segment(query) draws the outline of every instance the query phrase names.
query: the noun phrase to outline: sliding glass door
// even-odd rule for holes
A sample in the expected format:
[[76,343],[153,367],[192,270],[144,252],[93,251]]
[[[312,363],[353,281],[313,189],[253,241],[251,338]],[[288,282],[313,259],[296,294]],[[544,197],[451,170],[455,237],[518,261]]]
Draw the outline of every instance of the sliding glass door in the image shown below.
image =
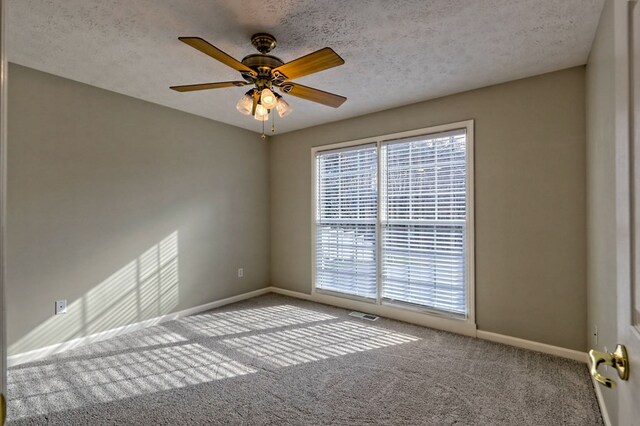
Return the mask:
[[473,279],[472,182],[471,122],[458,126],[444,126],[431,132],[426,128],[423,134],[395,135],[366,143],[337,147],[321,147],[314,152],[315,191],[314,196],[315,232],[314,239],[315,291],[362,298],[373,302],[435,311],[463,318],[468,315],[469,293]]

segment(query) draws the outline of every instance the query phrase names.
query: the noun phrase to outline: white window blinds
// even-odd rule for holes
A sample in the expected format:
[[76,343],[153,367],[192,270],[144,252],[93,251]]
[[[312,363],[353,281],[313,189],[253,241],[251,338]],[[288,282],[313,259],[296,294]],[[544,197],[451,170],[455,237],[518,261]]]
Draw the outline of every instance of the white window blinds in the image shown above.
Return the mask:
[[329,151],[321,151],[316,154],[316,249],[315,267],[316,271],[315,281],[316,288],[369,298],[377,298],[376,241],[377,211],[377,148],[374,144]]
[[466,316],[466,198],[467,184],[466,131],[462,130],[386,142],[382,144],[381,153],[381,276],[382,300],[410,303],[463,316]]
[[469,312],[469,300],[473,300],[473,233],[472,182],[473,136],[469,121],[445,127],[454,130],[430,132],[426,129],[423,135],[387,140],[336,149],[324,148],[314,151],[315,276],[314,289],[366,298],[379,304],[412,306],[461,318],[473,318],[473,311]]

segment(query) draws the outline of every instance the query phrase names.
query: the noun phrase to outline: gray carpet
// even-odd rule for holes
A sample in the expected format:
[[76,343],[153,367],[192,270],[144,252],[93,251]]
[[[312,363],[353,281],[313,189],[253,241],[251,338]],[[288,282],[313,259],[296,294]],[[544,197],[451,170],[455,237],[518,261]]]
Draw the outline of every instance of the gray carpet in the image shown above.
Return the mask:
[[8,380],[8,411],[11,425],[63,424],[68,425],[165,425],[173,424],[272,425],[597,425],[603,424],[585,364],[516,348],[385,319],[369,322],[348,316],[348,311],[275,295],[267,295],[55,355],[45,360],[10,368]]

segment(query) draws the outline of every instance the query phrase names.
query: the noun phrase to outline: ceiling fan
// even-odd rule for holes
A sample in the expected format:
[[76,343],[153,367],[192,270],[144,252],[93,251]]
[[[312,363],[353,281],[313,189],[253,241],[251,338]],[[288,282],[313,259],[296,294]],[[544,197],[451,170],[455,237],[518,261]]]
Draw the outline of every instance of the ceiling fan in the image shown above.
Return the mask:
[[294,83],[291,80],[344,64],[344,60],[328,46],[324,48],[286,63],[269,53],[277,44],[275,37],[266,33],[256,33],[251,38],[251,43],[260,53],[246,56],[239,61],[199,37],[179,37],[179,40],[240,72],[244,80],[175,86],[169,88],[181,92],[185,92],[251,85],[255,86],[245,94],[236,105],[239,112],[251,116],[260,121],[268,120],[270,112],[275,108],[280,118],[288,115],[292,109],[282,96],[272,90],[276,86],[281,92],[317,103],[336,108],[343,104],[347,98],[342,96]]

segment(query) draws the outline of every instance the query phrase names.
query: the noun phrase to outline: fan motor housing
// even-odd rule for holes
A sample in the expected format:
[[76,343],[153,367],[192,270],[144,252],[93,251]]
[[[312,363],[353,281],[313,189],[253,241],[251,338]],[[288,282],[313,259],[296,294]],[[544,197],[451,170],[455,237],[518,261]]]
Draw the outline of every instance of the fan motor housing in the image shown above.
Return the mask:
[[252,54],[243,58],[242,63],[257,72],[259,76],[266,77],[270,77],[270,71],[284,64],[282,60],[274,56],[265,54]]

